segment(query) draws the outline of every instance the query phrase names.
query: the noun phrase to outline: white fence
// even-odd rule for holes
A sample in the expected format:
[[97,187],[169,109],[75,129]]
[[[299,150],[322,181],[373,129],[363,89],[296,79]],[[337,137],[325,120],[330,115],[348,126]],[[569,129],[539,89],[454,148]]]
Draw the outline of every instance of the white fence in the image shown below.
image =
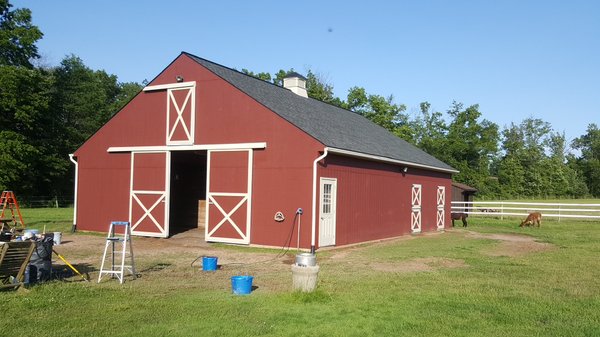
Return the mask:
[[453,213],[465,213],[470,215],[493,216],[499,216],[502,220],[504,216],[518,216],[525,217],[532,212],[538,212],[542,213],[543,217],[551,217],[558,218],[559,222],[563,218],[592,219],[600,220],[600,204],[581,204],[559,203],[541,203],[519,202],[497,201],[478,201],[472,202],[452,201],[452,205],[451,209]]

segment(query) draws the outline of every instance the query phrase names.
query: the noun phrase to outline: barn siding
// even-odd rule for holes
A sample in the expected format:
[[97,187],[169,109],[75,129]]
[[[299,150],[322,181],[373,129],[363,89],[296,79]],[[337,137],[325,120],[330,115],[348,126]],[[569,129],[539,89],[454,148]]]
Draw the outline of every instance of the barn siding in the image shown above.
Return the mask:
[[336,246],[403,235],[411,233],[410,223],[411,205],[410,199],[412,184],[422,184],[422,231],[437,231],[436,223],[437,215],[436,191],[438,186],[445,186],[447,195],[446,200],[446,208],[445,227],[448,227],[450,212],[450,175],[436,172],[413,168],[409,168],[408,173],[402,174],[399,166],[334,155],[326,157],[326,164],[319,169],[319,177],[329,177],[337,179],[337,203]]

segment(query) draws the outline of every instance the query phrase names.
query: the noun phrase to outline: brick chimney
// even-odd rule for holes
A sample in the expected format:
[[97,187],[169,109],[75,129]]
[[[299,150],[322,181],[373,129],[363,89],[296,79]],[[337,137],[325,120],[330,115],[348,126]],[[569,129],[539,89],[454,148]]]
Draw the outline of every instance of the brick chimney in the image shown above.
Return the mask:
[[304,97],[308,97],[306,87],[306,78],[303,76],[295,72],[291,72],[284,77],[283,82],[283,87],[290,90],[294,93],[300,96]]

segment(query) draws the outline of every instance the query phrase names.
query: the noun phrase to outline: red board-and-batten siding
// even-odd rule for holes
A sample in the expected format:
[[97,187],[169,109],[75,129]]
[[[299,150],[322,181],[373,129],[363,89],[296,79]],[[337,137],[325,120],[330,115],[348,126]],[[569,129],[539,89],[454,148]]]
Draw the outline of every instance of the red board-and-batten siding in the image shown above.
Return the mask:
[[[253,150],[251,221],[251,243],[256,245],[281,246],[288,238],[296,210],[303,207],[300,246],[310,248],[313,161],[322,153],[325,146],[183,54],[182,54],[149,85],[172,84],[177,76],[183,76],[186,82],[195,81],[196,107],[194,144],[232,144],[266,142],[266,149]],[[325,160],[326,166],[318,165],[318,177],[338,178],[336,246],[410,233],[410,196],[412,183],[423,184],[422,231],[435,230],[435,187],[446,186],[446,192],[450,191],[450,174],[410,168],[406,176],[400,173],[397,166],[358,159],[329,155]],[[167,90],[140,93],[82,146],[76,151],[79,179],[76,222],[79,230],[106,231],[111,220],[129,219],[131,153],[107,153],[108,147],[164,146],[166,142],[166,112]],[[279,210],[287,216],[283,223],[275,222],[273,216]],[[449,219],[449,198],[446,199],[446,219]],[[211,184],[227,184],[226,180],[218,183],[211,180]],[[294,230],[292,242],[297,242]]]
[[[319,176],[337,178],[337,216],[336,245],[343,245],[398,236],[411,233],[410,219],[412,210],[411,193],[413,184],[420,184],[422,188],[422,207],[421,211],[422,231],[437,231],[437,213],[436,194],[439,186],[445,186],[445,191],[450,191],[451,178],[450,174],[409,167],[407,173],[403,174],[400,166],[335,155],[329,155],[326,159],[326,165],[319,168]],[[450,200],[446,197],[445,204],[445,215],[444,228],[450,215]]]

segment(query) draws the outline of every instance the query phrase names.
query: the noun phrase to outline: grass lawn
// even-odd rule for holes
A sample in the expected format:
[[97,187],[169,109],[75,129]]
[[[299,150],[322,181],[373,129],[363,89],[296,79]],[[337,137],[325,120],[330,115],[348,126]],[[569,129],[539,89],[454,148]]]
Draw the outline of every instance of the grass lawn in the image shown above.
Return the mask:
[[41,233],[45,226],[47,232],[52,232],[56,231],[65,232],[71,231],[73,215],[73,208],[21,208],[21,213],[27,229],[39,229]]
[[[250,296],[232,296],[225,272],[203,273],[193,269],[176,254],[158,256],[146,266],[163,265],[164,269],[156,272],[148,271],[139,279],[120,285],[115,282],[87,283],[75,280],[51,282],[15,292],[0,292],[1,336],[24,336],[39,333],[48,336],[421,336],[600,336],[600,223],[588,221],[545,220],[541,228],[518,228],[514,221],[470,217],[468,231],[458,228],[438,234],[425,234],[379,243],[318,253],[320,268],[318,291],[308,294],[291,292],[291,274],[287,268],[270,271],[268,265],[251,269],[258,287]],[[25,221],[35,228],[47,224],[48,230],[70,230],[70,209],[44,210],[24,210]],[[499,237],[515,237],[511,234],[522,234],[525,240],[515,242],[501,241]],[[277,255],[277,251],[261,250],[261,254]],[[225,246],[214,246],[215,250],[232,250]],[[290,287],[274,287],[279,282]]]

